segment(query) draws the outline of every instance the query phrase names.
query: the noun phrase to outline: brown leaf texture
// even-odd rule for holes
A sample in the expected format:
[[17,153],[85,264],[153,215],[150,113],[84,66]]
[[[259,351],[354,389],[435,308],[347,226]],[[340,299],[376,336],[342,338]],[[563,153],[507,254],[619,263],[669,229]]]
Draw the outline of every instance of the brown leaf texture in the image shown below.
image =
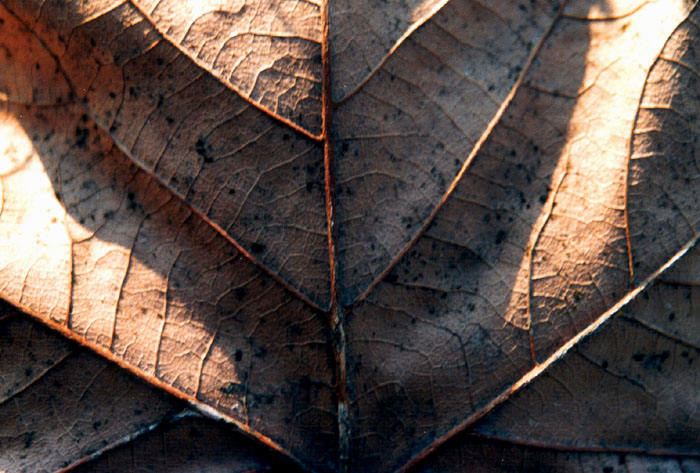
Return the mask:
[[[700,295],[700,273],[693,271],[694,278],[684,277],[700,263],[700,247],[696,247],[652,286],[624,307],[589,337],[556,361],[549,370],[496,409],[471,429],[449,441],[434,455],[421,464],[415,471],[468,471],[486,464],[495,464],[504,471],[664,471],[673,472],[696,471],[700,468],[700,459],[691,457],[700,449],[697,403],[700,386],[697,365],[700,354],[700,337],[697,306]],[[650,459],[646,453],[659,455]]]
[[207,419],[188,416],[180,419],[173,419],[135,441],[102,455],[93,462],[86,463],[73,470],[77,473],[97,472],[104,473],[118,473],[126,470],[142,472],[175,473],[187,472],[208,473],[249,473],[278,472],[301,473],[294,465],[276,457],[250,440],[232,431],[227,424]]
[[[0,19],[0,297],[49,327],[55,334],[16,314],[1,321],[0,398],[0,468],[10,471],[124,471],[176,471],[180,466],[199,471],[427,472],[432,471],[695,471],[700,454],[698,305],[700,198],[698,63],[700,11],[690,0],[397,1],[376,3],[339,1],[1,0]],[[181,405],[172,395],[213,420],[175,412]]]
[[168,396],[125,373],[115,366],[87,351],[77,347],[33,321],[28,320],[3,309],[2,316],[12,315],[0,323],[0,382],[3,388],[0,399],[0,470],[9,472],[16,471],[51,472],[81,462],[92,456],[108,450],[158,425],[178,409],[178,403]]

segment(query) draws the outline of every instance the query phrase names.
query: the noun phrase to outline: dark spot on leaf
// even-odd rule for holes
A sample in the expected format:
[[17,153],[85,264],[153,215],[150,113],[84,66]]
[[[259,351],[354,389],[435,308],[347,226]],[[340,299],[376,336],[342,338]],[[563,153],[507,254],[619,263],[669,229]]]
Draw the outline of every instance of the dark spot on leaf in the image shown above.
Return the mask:
[[398,280],[398,276],[394,273],[390,273],[385,277],[385,281],[388,283],[393,284],[397,282]]
[[265,251],[266,247],[265,245],[258,242],[254,242],[251,246],[251,250],[252,252],[257,254],[261,253]]
[[245,287],[239,287],[234,290],[234,294],[237,300],[242,300],[246,295],[248,291],[249,290]]
[[200,136],[197,140],[195,144],[195,150],[199,155],[203,157],[204,162],[212,162],[213,160],[209,154],[209,147],[204,138]]
[[28,450],[31,446],[33,442],[36,432],[34,431],[29,431],[31,432],[26,432],[24,435],[24,448]]
[[231,382],[225,386],[220,388],[219,390],[223,393],[229,395],[236,394],[244,392],[245,388],[243,384],[235,382]]
[[498,245],[502,243],[505,240],[507,233],[505,230],[499,230],[496,235],[495,238],[495,243]]
[[670,353],[664,350],[663,352],[656,354],[652,354],[648,356],[644,362],[644,367],[648,369],[654,369],[661,372],[663,363],[670,357]]
[[75,137],[76,141],[75,143],[77,147],[83,148],[86,146],[87,140],[89,136],[89,130],[86,128],[76,127],[75,133]]

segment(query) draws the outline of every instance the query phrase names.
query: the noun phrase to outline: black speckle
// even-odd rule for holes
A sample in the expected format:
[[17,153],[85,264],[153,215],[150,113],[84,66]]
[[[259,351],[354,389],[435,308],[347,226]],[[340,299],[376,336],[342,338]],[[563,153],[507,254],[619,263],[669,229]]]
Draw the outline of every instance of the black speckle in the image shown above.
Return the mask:
[[213,160],[209,154],[209,147],[203,137],[199,137],[195,145],[195,150],[199,155],[203,157],[204,162],[212,162]]
[[240,361],[242,360],[243,354],[241,350],[239,349],[235,351],[234,356],[235,361],[241,362]]
[[640,362],[644,360],[645,356],[643,353],[637,353],[632,356],[633,361]]
[[578,303],[582,298],[583,296],[581,292],[577,290],[575,290],[573,294],[574,301]]
[[234,382],[230,382],[229,384],[219,389],[222,393],[230,395],[244,392],[245,388],[243,384]]
[[29,431],[31,432],[26,432],[24,435],[24,448],[28,450],[31,446],[33,442],[36,432],[34,431]]
[[239,287],[234,290],[234,295],[239,302],[241,300],[247,295],[248,289],[245,287]]
[[257,254],[261,253],[265,251],[266,247],[265,245],[257,242],[254,242],[251,246],[251,250],[252,252]]
[[665,350],[660,353],[656,353],[648,356],[644,362],[644,367],[648,369],[654,369],[660,372],[662,368],[663,363],[670,357],[670,353]]
[[83,148],[86,146],[87,140],[89,136],[89,130],[86,128],[76,127],[75,134],[76,143],[75,143],[77,147]]
[[496,235],[495,238],[495,243],[498,245],[502,243],[505,239],[506,238],[507,232],[503,230],[499,230]]
[[127,194],[127,198],[128,202],[127,205],[127,209],[130,211],[135,211],[139,208],[139,204],[136,201],[136,197],[134,193],[135,192],[129,191]]

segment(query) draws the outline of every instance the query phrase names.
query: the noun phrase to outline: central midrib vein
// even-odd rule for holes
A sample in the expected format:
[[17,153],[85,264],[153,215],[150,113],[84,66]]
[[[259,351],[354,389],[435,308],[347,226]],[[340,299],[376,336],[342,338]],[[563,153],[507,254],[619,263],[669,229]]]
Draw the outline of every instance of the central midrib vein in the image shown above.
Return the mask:
[[322,34],[322,135],[324,150],[324,165],[325,199],[327,222],[327,233],[329,257],[330,289],[331,300],[329,316],[330,332],[335,364],[335,380],[337,403],[338,443],[338,471],[344,473],[348,471],[350,443],[350,430],[348,420],[349,401],[346,384],[347,371],[346,366],[346,341],[343,312],[338,303],[336,278],[337,270],[336,250],[334,238],[334,205],[333,194],[334,184],[332,140],[330,131],[332,124],[333,107],[331,91],[331,85],[329,0],[323,0],[321,8]]

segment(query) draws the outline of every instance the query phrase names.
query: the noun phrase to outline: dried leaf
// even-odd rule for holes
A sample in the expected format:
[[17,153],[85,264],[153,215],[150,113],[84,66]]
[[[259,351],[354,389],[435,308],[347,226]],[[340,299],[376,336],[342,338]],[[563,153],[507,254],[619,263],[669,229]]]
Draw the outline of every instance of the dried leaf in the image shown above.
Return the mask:
[[[647,1],[405,1],[374,5],[346,1],[232,2],[3,0],[0,10],[0,71],[2,155],[0,164],[0,296],[62,333],[163,389],[313,471],[373,471],[498,468],[500,457],[512,455],[504,469],[583,471],[594,468],[693,468],[699,438],[696,317],[697,253],[674,272],[666,272],[700,237],[697,88],[700,11],[687,0]],[[269,468],[242,438],[231,449],[231,467]],[[191,449],[195,468],[205,468],[202,451]],[[16,373],[10,384],[27,382]]]
[[103,473],[114,473],[123,472],[127,464],[130,471],[168,473],[196,472],[201,473],[258,473],[276,471],[297,472],[293,464],[286,463],[250,440],[232,431],[228,425],[208,419],[192,417],[185,417],[162,425],[132,442],[104,454],[97,459],[72,470],[76,473],[98,472]]
[[14,316],[0,322],[0,381],[2,388],[0,409],[0,470],[9,472],[24,471],[41,472],[56,471],[109,449],[153,428],[179,407],[173,399],[127,374],[115,366],[83,349],[77,348],[35,322]]

